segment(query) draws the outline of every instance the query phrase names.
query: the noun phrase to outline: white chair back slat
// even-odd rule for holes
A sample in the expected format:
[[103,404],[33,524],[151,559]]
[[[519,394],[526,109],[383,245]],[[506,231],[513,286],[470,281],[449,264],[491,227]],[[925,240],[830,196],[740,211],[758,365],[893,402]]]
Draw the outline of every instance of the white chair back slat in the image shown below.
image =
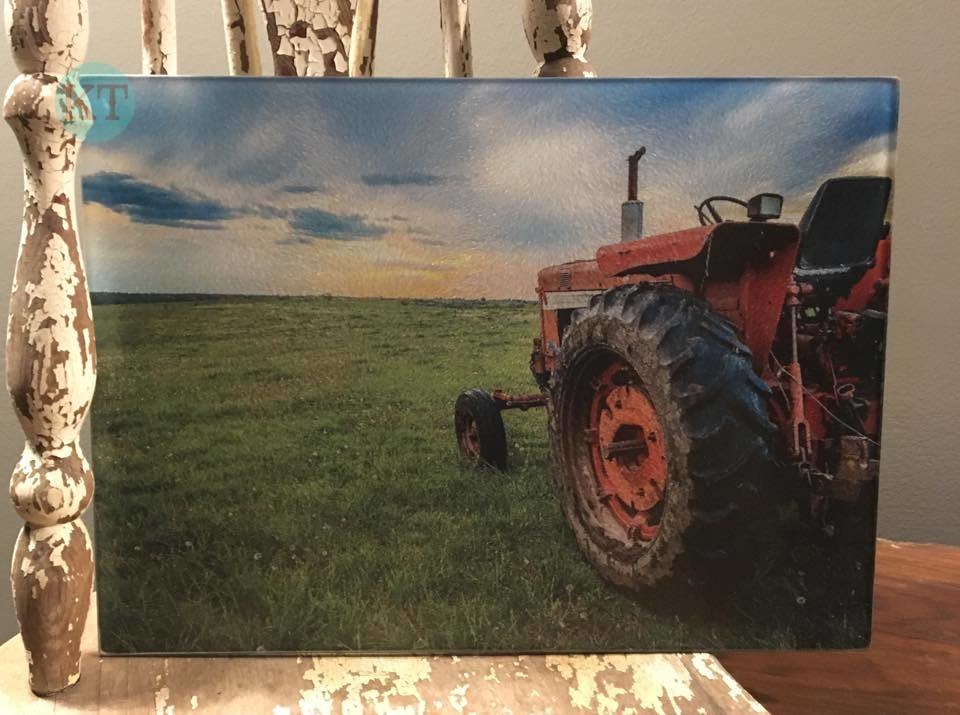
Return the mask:
[[233,76],[252,75],[262,75],[262,68],[259,50],[257,25],[261,22],[254,0],[221,0],[227,50],[229,74]]
[[178,73],[177,62],[176,0],[141,0],[142,62],[142,73],[150,75],[174,75]]
[[441,31],[443,39],[444,59],[444,73],[446,78],[461,78],[473,76],[473,61],[470,31],[469,0],[440,0],[440,11]]

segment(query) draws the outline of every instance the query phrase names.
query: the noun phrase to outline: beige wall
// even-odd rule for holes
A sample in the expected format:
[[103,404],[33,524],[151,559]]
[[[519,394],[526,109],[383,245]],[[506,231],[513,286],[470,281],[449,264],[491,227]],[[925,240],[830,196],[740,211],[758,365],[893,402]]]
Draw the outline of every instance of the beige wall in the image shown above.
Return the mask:
[[[595,0],[596,14],[591,58],[603,76],[742,75],[896,75],[902,79],[901,123],[895,204],[895,240],[881,498],[881,534],[892,538],[960,543],[960,486],[955,466],[960,459],[960,295],[956,275],[960,268],[960,202],[956,169],[960,164],[960,32],[960,3],[955,0],[779,0]],[[383,76],[435,76],[441,72],[442,60],[436,0],[384,0],[376,69]],[[534,69],[522,35],[518,0],[478,0],[474,2],[474,64],[480,76],[527,76]],[[226,64],[218,0],[179,0],[180,71],[185,74],[223,74]],[[90,0],[92,36],[88,59],[109,63],[133,74],[139,69],[138,6],[134,0]],[[19,232],[20,188],[19,154],[11,133],[0,129],[0,236],[0,276],[12,276]],[[0,476],[16,462],[22,435],[9,409],[0,409]],[[12,547],[19,522],[5,499],[0,506],[0,553]],[[7,587],[0,588],[0,639],[16,631]],[[0,49],[0,79],[6,83],[15,72],[6,52]],[[0,313],[7,314],[5,288]]]

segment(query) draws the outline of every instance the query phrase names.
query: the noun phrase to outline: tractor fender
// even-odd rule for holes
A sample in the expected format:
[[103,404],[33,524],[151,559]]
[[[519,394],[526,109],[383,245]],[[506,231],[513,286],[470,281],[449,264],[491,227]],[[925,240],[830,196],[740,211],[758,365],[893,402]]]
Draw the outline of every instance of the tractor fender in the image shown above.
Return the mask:
[[602,273],[608,276],[615,276],[638,271],[648,272],[651,267],[682,263],[697,258],[705,249],[708,241],[716,226],[705,226],[648,237],[633,241],[602,246],[597,250],[596,257],[597,263]]
[[660,276],[682,276],[694,286],[697,295],[709,302],[714,311],[733,323],[744,341],[753,353],[755,368],[762,374],[775,335],[796,263],[800,237],[799,229],[793,224],[758,222],[725,222],[718,224],[601,247],[597,252],[598,270],[606,276],[620,280],[641,281]]
[[[720,265],[728,277],[743,270],[757,254],[781,253],[788,255],[791,268],[795,263],[800,236],[798,228],[792,224],[757,222],[732,222],[727,222],[644,238],[634,241],[603,246],[597,250],[596,260],[601,273],[610,277],[636,273],[655,275],[666,273],[688,273],[694,270],[698,275],[705,267],[711,272]],[[707,266],[708,248],[713,242],[715,250]]]

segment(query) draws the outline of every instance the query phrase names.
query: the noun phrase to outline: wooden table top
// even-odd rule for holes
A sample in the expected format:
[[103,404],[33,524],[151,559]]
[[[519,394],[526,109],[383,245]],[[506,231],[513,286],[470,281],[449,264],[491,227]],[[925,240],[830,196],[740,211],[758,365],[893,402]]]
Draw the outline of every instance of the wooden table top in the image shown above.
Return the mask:
[[868,650],[841,652],[730,653],[714,658],[706,654],[678,655],[427,658],[307,658],[286,657],[207,658],[101,657],[97,656],[95,610],[85,634],[83,676],[76,687],[47,701],[34,698],[27,687],[26,664],[19,636],[0,646],[0,713],[154,713],[172,715],[197,712],[264,713],[271,714],[383,711],[466,712],[764,712],[748,691],[774,713],[903,713],[960,711],[960,547],[881,542],[878,549],[876,602],[873,645]]
[[27,661],[19,635],[0,647],[0,714],[151,713],[158,715],[184,715],[196,712],[250,715],[330,715],[334,713],[590,713],[762,713],[766,712],[721,666],[713,656],[705,654],[671,654],[580,656],[427,657],[100,657],[97,653],[96,611],[92,608],[82,644],[82,676],[77,686],[45,700],[34,697],[27,686]]
[[880,541],[878,548],[872,647],[859,651],[835,652],[736,653],[719,655],[720,661],[756,698],[774,713],[883,713],[960,712],[960,547]]

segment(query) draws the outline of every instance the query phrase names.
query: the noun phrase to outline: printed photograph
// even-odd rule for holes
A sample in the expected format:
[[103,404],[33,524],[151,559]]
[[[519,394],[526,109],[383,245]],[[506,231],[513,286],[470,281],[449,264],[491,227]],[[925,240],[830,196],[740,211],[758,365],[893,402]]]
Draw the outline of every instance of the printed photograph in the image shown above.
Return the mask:
[[81,221],[95,315],[100,374],[92,414],[100,646],[107,653],[348,652],[398,653],[607,652],[865,647],[870,634],[898,95],[896,81],[875,79],[633,80],[535,81],[129,79],[135,107],[121,133],[83,148]]

